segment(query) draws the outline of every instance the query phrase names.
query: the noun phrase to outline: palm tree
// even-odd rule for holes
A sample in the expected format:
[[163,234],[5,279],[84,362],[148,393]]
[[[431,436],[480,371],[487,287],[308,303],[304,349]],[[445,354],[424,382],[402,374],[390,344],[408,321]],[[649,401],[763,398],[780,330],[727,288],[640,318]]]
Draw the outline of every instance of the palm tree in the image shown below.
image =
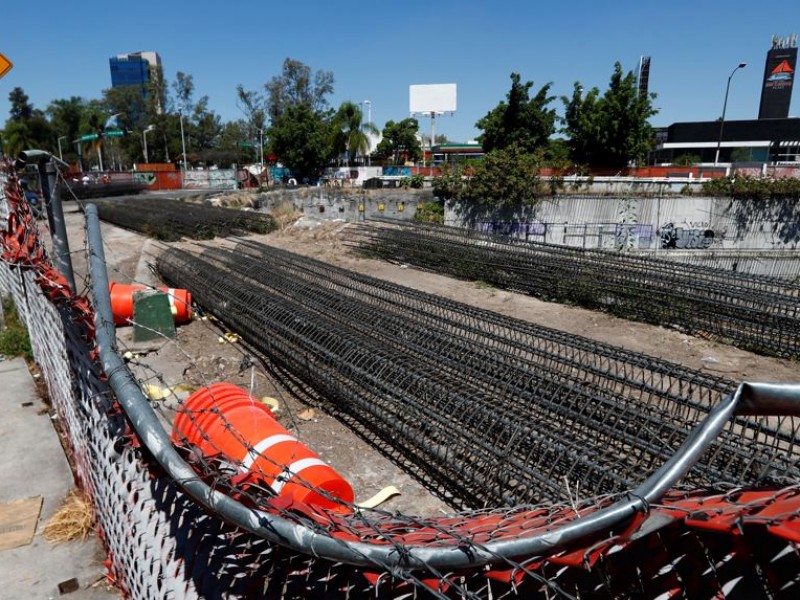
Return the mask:
[[345,101],[340,106],[333,120],[333,147],[336,154],[340,155],[346,152],[348,156],[348,165],[352,165],[357,156],[367,154],[370,150],[370,143],[369,134],[378,134],[379,130],[371,123],[363,123],[363,115],[360,105],[350,101]]
[[7,156],[15,157],[21,151],[31,147],[31,137],[29,128],[25,122],[9,120],[3,133],[3,142],[2,146]]

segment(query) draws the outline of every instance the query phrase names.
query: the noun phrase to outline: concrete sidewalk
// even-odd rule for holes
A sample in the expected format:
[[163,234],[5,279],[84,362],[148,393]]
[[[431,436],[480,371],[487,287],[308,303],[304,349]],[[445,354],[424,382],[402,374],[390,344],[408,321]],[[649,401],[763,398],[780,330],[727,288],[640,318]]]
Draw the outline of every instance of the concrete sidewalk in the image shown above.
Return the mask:
[[[0,551],[0,600],[68,598],[72,600],[119,599],[121,594],[107,588],[105,579],[106,571],[102,565],[105,555],[97,536],[91,536],[86,542],[73,542],[55,545],[43,539],[42,532],[47,522],[58,509],[68,492],[74,488],[73,476],[45,405],[36,390],[32,377],[23,358],[0,360],[0,409],[0,504],[38,496],[44,499],[32,544]],[[59,591],[59,584],[77,578],[79,589],[62,595]]]

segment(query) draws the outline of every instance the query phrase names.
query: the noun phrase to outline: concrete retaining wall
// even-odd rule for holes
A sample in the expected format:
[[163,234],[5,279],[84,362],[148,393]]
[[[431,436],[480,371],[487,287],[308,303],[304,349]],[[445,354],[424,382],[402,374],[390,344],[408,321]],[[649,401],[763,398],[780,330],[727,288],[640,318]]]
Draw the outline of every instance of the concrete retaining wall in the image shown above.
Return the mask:
[[546,199],[535,207],[493,211],[471,209],[458,205],[445,206],[445,223],[452,226],[477,228],[488,233],[502,234],[526,240],[588,248],[621,249],[647,251],[668,258],[743,271],[794,277],[800,272],[800,204],[791,200],[766,200],[754,201],[695,196],[617,197],[587,195]]

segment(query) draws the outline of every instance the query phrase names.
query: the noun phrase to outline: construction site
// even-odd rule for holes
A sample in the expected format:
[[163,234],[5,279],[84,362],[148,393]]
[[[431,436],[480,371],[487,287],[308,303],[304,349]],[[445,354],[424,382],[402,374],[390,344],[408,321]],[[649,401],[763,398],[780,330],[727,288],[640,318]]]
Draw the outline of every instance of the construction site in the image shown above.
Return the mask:
[[165,193],[80,201],[63,196],[47,203],[47,215],[38,221],[25,201],[13,166],[6,162],[0,175],[3,234],[0,286],[28,327],[36,372],[79,488],[89,498],[110,591],[124,598],[796,598],[800,584],[800,374],[800,282],[792,279],[684,264],[634,252],[579,248],[503,237],[490,232],[382,218],[324,220],[290,206],[241,209]]

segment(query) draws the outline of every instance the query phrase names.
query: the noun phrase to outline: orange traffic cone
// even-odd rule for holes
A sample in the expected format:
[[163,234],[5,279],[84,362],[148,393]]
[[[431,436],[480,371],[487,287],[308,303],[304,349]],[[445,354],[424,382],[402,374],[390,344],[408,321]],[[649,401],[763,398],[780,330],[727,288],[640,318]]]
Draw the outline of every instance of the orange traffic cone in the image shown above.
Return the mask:
[[243,473],[249,471],[269,485],[278,496],[287,496],[304,503],[334,510],[345,511],[350,510],[335,499],[352,504],[354,495],[351,485],[317,455],[293,436],[277,422],[270,410],[242,389],[230,383],[216,383],[197,391],[186,400],[174,421],[172,435],[173,443],[193,443],[205,457],[220,456],[238,466]]

